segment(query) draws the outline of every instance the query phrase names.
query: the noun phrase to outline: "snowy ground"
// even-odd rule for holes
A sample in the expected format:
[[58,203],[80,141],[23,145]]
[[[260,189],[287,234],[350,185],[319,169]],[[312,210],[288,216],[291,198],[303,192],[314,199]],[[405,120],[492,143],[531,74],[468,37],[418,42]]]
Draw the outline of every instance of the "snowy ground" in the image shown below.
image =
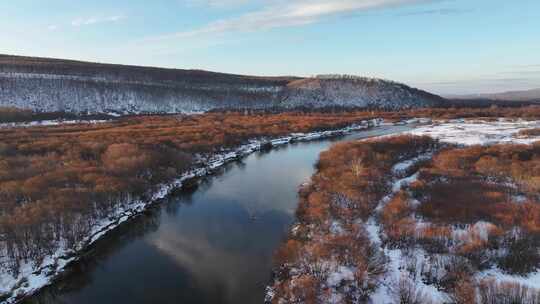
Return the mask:
[[[435,122],[421,121],[421,123],[431,123],[427,125],[421,126],[405,133],[415,135],[427,135],[447,143],[462,145],[487,145],[504,143],[529,144],[540,140],[540,136],[534,137],[524,137],[517,134],[522,130],[540,128],[540,121],[524,121],[520,120],[510,121],[502,119],[494,122],[478,121],[453,120],[448,122]],[[406,253],[400,249],[388,248],[384,246],[383,251],[389,259],[388,271],[377,290],[371,297],[371,303],[378,304],[394,303],[397,290],[404,280],[416,288],[418,292],[433,303],[445,303],[451,300],[449,295],[437,289],[434,285],[426,284],[422,279],[422,274],[417,270],[413,274],[408,270],[405,254],[414,256],[413,260],[420,265],[429,263],[429,257],[422,248],[412,248]],[[377,216],[396,193],[416,180],[417,172],[406,176],[402,176],[417,163],[432,157],[433,153],[426,153],[411,159],[404,160],[393,167],[392,172],[395,177],[392,183],[392,191],[380,201],[373,216],[364,224],[372,243],[381,244],[384,233],[382,226],[378,223]],[[499,282],[510,282],[517,283],[534,288],[540,288],[540,271],[524,277],[506,274],[498,269],[491,269],[477,274],[475,279],[494,279]],[[471,231],[486,226],[479,222],[471,227]]]
[[[0,269],[0,298],[7,294],[7,298],[0,300],[0,304],[15,303],[18,297],[32,294],[51,283],[54,278],[63,272],[68,264],[78,259],[77,252],[81,251],[121,224],[138,215],[144,210],[166,196],[174,189],[181,187],[186,180],[210,174],[216,169],[231,161],[245,156],[259,150],[267,145],[276,146],[287,144],[294,141],[306,141],[332,137],[347,134],[351,132],[363,130],[381,125],[383,121],[378,119],[364,121],[341,129],[329,131],[306,133],[295,133],[281,138],[252,140],[233,151],[225,151],[206,159],[201,159],[198,168],[193,169],[169,184],[160,185],[149,201],[143,201],[136,199],[127,204],[123,204],[112,214],[107,218],[97,223],[88,237],[78,247],[75,251],[64,248],[44,260],[38,267],[33,267],[33,262],[27,262],[23,264],[17,277],[13,277],[6,269]],[[0,265],[2,265],[2,259],[3,253],[0,253]]]
[[522,137],[517,134],[522,130],[540,128],[540,121],[526,121],[520,120],[514,121],[502,120],[490,122],[486,121],[475,121],[453,120],[448,122],[431,124],[426,126],[420,127],[408,132],[409,134],[418,135],[427,135],[445,142],[466,145],[481,145],[503,143],[528,144],[540,140],[540,136],[532,137]]
[[[434,303],[445,303],[449,298],[447,294],[439,290],[435,286],[425,283],[422,279],[422,275],[417,267],[414,274],[408,272],[403,250],[390,248],[384,245],[383,250],[385,254],[389,259],[387,272],[379,287],[370,298],[370,303],[377,304],[388,304],[395,303],[396,295],[401,284],[406,280],[406,284],[412,284],[418,292],[428,298]],[[375,244],[382,244],[382,237],[384,234],[382,226],[378,223],[377,218],[384,207],[392,198],[397,193],[403,188],[416,181],[418,174],[416,171],[414,174],[401,178],[395,178],[392,182],[392,192],[383,198],[375,209],[375,213],[368,220],[365,225],[367,231],[371,241]],[[413,158],[401,161],[392,167],[392,172],[394,176],[406,171],[411,168],[418,162],[431,158],[432,153],[426,153]],[[424,251],[418,247],[411,250],[417,264],[425,262],[428,258]]]
[[[540,121],[524,121],[520,120],[514,121],[501,120],[492,122],[482,121],[474,121],[454,120],[449,122],[436,123],[416,128],[405,133],[415,135],[427,135],[447,143],[462,145],[520,144],[530,144],[540,140],[540,136],[532,137],[523,137],[518,134],[520,130],[540,128]],[[375,304],[393,303],[394,291],[400,280],[408,274],[403,257],[403,251],[399,249],[390,249],[385,247],[383,250],[390,260],[387,274],[381,285],[371,297],[371,302]],[[499,282],[508,282],[521,284],[528,287],[540,289],[540,271],[532,273],[526,276],[510,275],[496,268],[477,273],[476,280],[487,279],[493,279]],[[419,289],[420,293],[431,299],[432,303],[445,303],[450,300],[448,294],[439,290],[434,286],[426,284],[421,280],[421,275],[412,275],[416,280],[407,279]],[[382,199],[375,211],[380,212],[393,195],[405,186],[416,180],[417,173],[405,177],[394,179],[392,186],[392,193]],[[381,243],[381,237],[384,233],[382,228],[376,219],[376,214],[367,221],[365,225],[371,240],[375,243]],[[399,172],[405,172],[417,162],[432,157],[428,153],[396,164],[392,170],[393,174],[399,176]],[[422,249],[414,248],[412,251],[416,261],[426,261],[427,257]],[[479,230],[478,235],[485,234],[487,223],[479,222],[472,226],[470,230]],[[454,234],[459,234],[460,231],[455,230]]]

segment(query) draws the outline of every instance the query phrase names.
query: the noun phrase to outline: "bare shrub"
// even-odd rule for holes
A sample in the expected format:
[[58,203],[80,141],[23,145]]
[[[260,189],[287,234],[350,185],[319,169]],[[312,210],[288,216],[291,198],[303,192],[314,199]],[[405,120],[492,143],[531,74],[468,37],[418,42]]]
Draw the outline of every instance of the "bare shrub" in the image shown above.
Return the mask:
[[501,282],[491,279],[487,279],[480,282],[479,287],[479,292],[480,304],[512,304],[516,303],[525,304],[536,304],[540,303],[540,291],[518,283],[510,282]]
[[536,136],[540,136],[540,128],[535,128],[533,129],[528,129],[519,131],[518,135],[519,134],[521,136],[528,136],[532,137]]
[[509,236],[503,241],[503,245],[508,251],[498,262],[499,267],[511,273],[523,275],[530,273],[540,267],[540,253],[538,249],[540,246],[540,236],[523,233],[518,233],[520,234]]
[[469,275],[461,274],[457,279],[451,295],[452,300],[457,304],[476,304],[476,289],[474,283]]
[[394,286],[392,291],[394,302],[392,303],[407,304],[427,304],[432,303],[432,301],[427,294],[426,294],[415,284],[405,277],[402,277]]

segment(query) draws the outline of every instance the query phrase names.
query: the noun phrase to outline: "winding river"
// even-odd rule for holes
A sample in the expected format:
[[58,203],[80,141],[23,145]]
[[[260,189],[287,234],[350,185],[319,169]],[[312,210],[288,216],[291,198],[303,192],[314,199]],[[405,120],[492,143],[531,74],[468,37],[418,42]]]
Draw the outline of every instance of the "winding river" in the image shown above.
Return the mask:
[[181,191],[151,208],[142,215],[114,230],[90,248],[83,259],[71,267],[69,273],[25,302],[30,303],[106,304],[111,303],[210,303],[215,304],[224,303],[263,303],[265,286],[270,280],[273,253],[285,236],[294,218],[297,201],[297,186],[310,179],[319,154],[336,141],[357,139],[394,133],[407,130],[408,126],[385,126],[335,139],[291,144],[270,151],[253,154],[240,161],[226,165],[220,173],[201,180],[196,188]]

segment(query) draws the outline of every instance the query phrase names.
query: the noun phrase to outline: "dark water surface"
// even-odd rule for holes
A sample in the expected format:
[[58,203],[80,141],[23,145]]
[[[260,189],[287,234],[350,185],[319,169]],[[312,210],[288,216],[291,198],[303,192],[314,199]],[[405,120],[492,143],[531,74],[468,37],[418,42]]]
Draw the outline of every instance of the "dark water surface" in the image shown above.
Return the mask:
[[220,174],[203,179],[197,188],[177,194],[112,232],[95,244],[82,261],[71,267],[71,273],[45,289],[25,303],[72,303],[76,304],[139,303],[263,303],[264,289],[270,279],[272,254],[282,241],[294,219],[294,214],[297,204],[297,187],[312,175],[319,153],[327,149],[333,142],[393,133],[409,129],[403,126],[379,128],[346,136],[338,139],[292,144],[264,153],[253,154],[239,162],[227,165]]

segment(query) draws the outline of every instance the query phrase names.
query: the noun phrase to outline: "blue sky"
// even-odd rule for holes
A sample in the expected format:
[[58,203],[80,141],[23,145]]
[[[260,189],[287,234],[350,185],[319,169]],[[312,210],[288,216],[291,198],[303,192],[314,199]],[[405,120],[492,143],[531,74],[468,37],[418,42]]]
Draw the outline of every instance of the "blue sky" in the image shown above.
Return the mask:
[[200,69],[255,75],[293,75],[304,76],[333,73],[362,75],[396,80],[441,94],[478,93],[540,88],[540,1],[536,0],[325,0],[123,0],[112,1],[47,0],[0,1],[0,53],[65,58],[114,63]]

